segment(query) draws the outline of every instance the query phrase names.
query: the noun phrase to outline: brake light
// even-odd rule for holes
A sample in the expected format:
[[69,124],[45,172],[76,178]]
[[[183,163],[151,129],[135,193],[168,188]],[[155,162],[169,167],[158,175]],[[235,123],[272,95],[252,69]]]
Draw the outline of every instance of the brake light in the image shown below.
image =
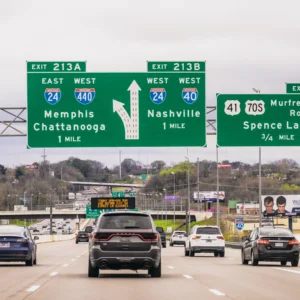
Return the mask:
[[201,237],[202,236],[198,236],[196,235],[191,238],[193,239],[200,239]]
[[295,239],[291,240],[290,240],[288,244],[289,245],[299,245],[299,241]]
[[257,242],[258,245],[270,245],[269,241],[268,240],[258,239]]
[[222,236],[217,236],[217,240],[218,239],[224,240],[224,237]]

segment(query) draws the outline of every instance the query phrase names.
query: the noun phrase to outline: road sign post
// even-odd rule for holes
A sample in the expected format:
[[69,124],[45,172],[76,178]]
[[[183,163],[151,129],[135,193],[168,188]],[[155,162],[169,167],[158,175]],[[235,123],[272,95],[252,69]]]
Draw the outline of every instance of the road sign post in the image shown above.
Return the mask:
[[300,125],[299,119],[300,113],[300,95],[294,94],[217,94],[217,145],[221,147],[247,146],[248,147],[254,146],[258,147],[275,146],[300,146],[300,135],[299,131]]
[[205,73],[86,73],[63,72],[55,73],[27,72],[28,100],[28,148],[91,147],[145,147],[206,146],[206,115],[205,92]]

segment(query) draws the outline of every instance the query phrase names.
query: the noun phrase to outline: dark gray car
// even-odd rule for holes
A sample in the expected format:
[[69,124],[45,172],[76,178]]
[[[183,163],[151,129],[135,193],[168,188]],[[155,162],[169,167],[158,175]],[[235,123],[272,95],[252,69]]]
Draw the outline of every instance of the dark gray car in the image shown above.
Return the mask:
[[127,269],[136,270],[141,269],[148,270],[148,274],[154,277],[161,277],[161,241],[159,233],[156,230],[152,218],[150,214],[130,211],[117,211],[113,212],[102,213],[98,220],[89,243],[89,258],[88,277],[98,277],[100,269],[110,269],[114,270]]

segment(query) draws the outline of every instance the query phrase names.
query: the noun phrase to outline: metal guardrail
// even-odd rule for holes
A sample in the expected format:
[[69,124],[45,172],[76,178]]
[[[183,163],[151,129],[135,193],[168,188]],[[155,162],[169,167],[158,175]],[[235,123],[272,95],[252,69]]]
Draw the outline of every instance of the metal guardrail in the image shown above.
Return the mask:
[[229,248],[240,249],[242,248],[243,242],[225,242],[225,246]]

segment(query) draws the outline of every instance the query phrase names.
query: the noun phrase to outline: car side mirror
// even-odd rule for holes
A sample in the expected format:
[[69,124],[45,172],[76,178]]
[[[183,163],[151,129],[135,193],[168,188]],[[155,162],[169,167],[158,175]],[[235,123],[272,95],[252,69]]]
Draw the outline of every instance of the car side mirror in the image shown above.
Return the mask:
[[248,236],[243,236],[242,239],[244,241],[249,241],[250,239],[250,237]]
[[163,227],[156,227],[156,229],[159,233],[163,233],[164,232]]
[[34,236],[34,240],[39,240],[39,237],[38,236]]

